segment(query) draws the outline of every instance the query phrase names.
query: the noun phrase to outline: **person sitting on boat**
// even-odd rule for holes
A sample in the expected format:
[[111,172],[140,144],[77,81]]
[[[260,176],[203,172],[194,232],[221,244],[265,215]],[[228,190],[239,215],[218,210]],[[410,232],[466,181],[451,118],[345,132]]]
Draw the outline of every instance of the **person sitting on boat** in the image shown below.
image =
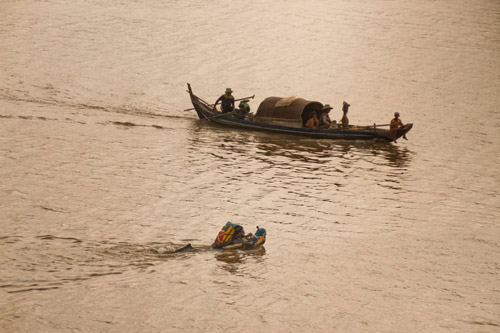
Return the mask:
[[317,117],[317,114],[314,110],[309,116],[309,118],[305,124],[306,129],[307,128],[316,129],[319,127],[319,121]]
[[220,100],[222,108],[222,113],[234,112],[235,108],[235,100],[233,96],[232,97],[232,92],[231,88],[226,88],[225,94],[221,95],[216,101],[214,104],[213,109],[216,110],[216,106]]
[[344,101],[342,110],[343,112],[343,116],[340,122],[341,122],[342,129],[343,128],[347,128],[349,125],[349,120],[347,116],[348,110],[350,106],[351,105]]
[[323,107],[322,112],[319,118],[319,128],[329,128],[332,124],[332,122],[329,116],[329,112],[333,109],[329,104],[325,104]]
[[[400,116],[399,112],[395,112],[394,117],[391,121],[390,124],[390,130],[393,131],[394,135],[394,138],[396,135],[397,129],[404,127],[404,124],[403,124],[401,119],[399,118]],[[408,140],[406,136],[407,135],[403,135],[403,138],[407,140]],[[395,138],[394,140],[394,142],[396,142]]]

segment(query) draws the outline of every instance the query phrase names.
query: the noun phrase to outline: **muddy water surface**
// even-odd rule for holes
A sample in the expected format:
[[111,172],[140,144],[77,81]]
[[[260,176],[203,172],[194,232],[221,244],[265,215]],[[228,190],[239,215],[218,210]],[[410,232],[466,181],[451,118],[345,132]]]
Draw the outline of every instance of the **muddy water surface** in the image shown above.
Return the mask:
[[[320,1],[128,1],[25,1],[4,1],[0,6],[0,180],[0,329],[7,332],[128,331],[197,332],[265,330],[272,332],[496,332],[500,326],[500,226],[499,188],[500,105],[500,7],[497,1]],[[393,143],[328,141],[226,129],[196,120],[185,91],[187,81],[204,100],[213,101],[229,86],[238,98],[255,94],[253,111],[264,97],[293,95],[334,105],[333,117],[339,119],[343,99],[351,103],[350,122],[357,124],[387,123],[395,111],[414,126],[407,141]],[[244,225],[248,232],[264,226],[269,233],[264,252],[212,252],[208,246],[227,219]],[[174,255],[170,251],[191,242],[196,249]]]

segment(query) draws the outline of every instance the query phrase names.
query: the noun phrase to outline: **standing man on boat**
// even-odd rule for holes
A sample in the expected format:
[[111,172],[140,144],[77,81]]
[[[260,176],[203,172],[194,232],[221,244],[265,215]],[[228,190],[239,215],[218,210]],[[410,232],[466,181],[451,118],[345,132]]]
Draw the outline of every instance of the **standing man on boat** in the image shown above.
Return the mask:
[[225,94],[220,96],[216,101],[213,107],[214,110],[216,110],[216,106],[220,100],[222,108],[222,113],[234,112],[235,108],[235,100],[233,96],[232,97],[232,92],[231,88],[226,88]]

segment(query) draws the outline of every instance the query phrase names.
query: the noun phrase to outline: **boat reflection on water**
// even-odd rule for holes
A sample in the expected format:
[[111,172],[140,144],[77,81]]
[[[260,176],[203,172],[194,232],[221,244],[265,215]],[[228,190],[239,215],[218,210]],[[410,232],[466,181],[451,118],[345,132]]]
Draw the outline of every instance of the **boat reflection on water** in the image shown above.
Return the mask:
[[250,250],[217,250],[215,256],[217,261],[221,262],[221,268],[226,271],[232,274],[239,275],[247,275],[250,277],[254,277],[255,272],[251,271],[254,273],[243,271],[242,266],[246,260],[251,258],[257,260],[257,262],[261,262],[264,258],[266,253],[265,247],[259,247],[261,248]]
[[408,147],[380,141],[363,141],[314,139],[291,135],[279,135],[270,133],[232,129],[215,124],[197,120],[192,127],[190,136],[192,149],[201,150],[223,159],[228,152],[232,153],[231,158],[235,158],[234,154],[246,157],[251,156],[258,160],[273,164],[279,164],[283,162],[268,157],[285,157],[289,162],[294,161],[321,164],[331,163],[332,159],[348,160],[367,159],[374,164],[400,168],[408,165],[411,161],[413,153]]
[[266,254],[266,250],[263,246],[256,249],[248,250],[217,250],[215,256],[217,260],[227,263],[239,263],[244,261],[244,259],[250,256],[262,256]]

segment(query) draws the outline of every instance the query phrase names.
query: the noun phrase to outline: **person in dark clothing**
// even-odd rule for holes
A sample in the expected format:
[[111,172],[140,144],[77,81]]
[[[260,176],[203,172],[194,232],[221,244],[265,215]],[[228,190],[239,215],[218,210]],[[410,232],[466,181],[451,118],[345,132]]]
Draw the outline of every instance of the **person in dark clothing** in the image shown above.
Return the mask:
[[222,113],[234,112],[235,108],[235,100],[233,96],[231,95],[233,91],[232,92],[231,88],[227,88],[225,92],[225,94],[220,96],[215,103],[213,107],[215,111],[217,105],[220,100],[222,108]]

